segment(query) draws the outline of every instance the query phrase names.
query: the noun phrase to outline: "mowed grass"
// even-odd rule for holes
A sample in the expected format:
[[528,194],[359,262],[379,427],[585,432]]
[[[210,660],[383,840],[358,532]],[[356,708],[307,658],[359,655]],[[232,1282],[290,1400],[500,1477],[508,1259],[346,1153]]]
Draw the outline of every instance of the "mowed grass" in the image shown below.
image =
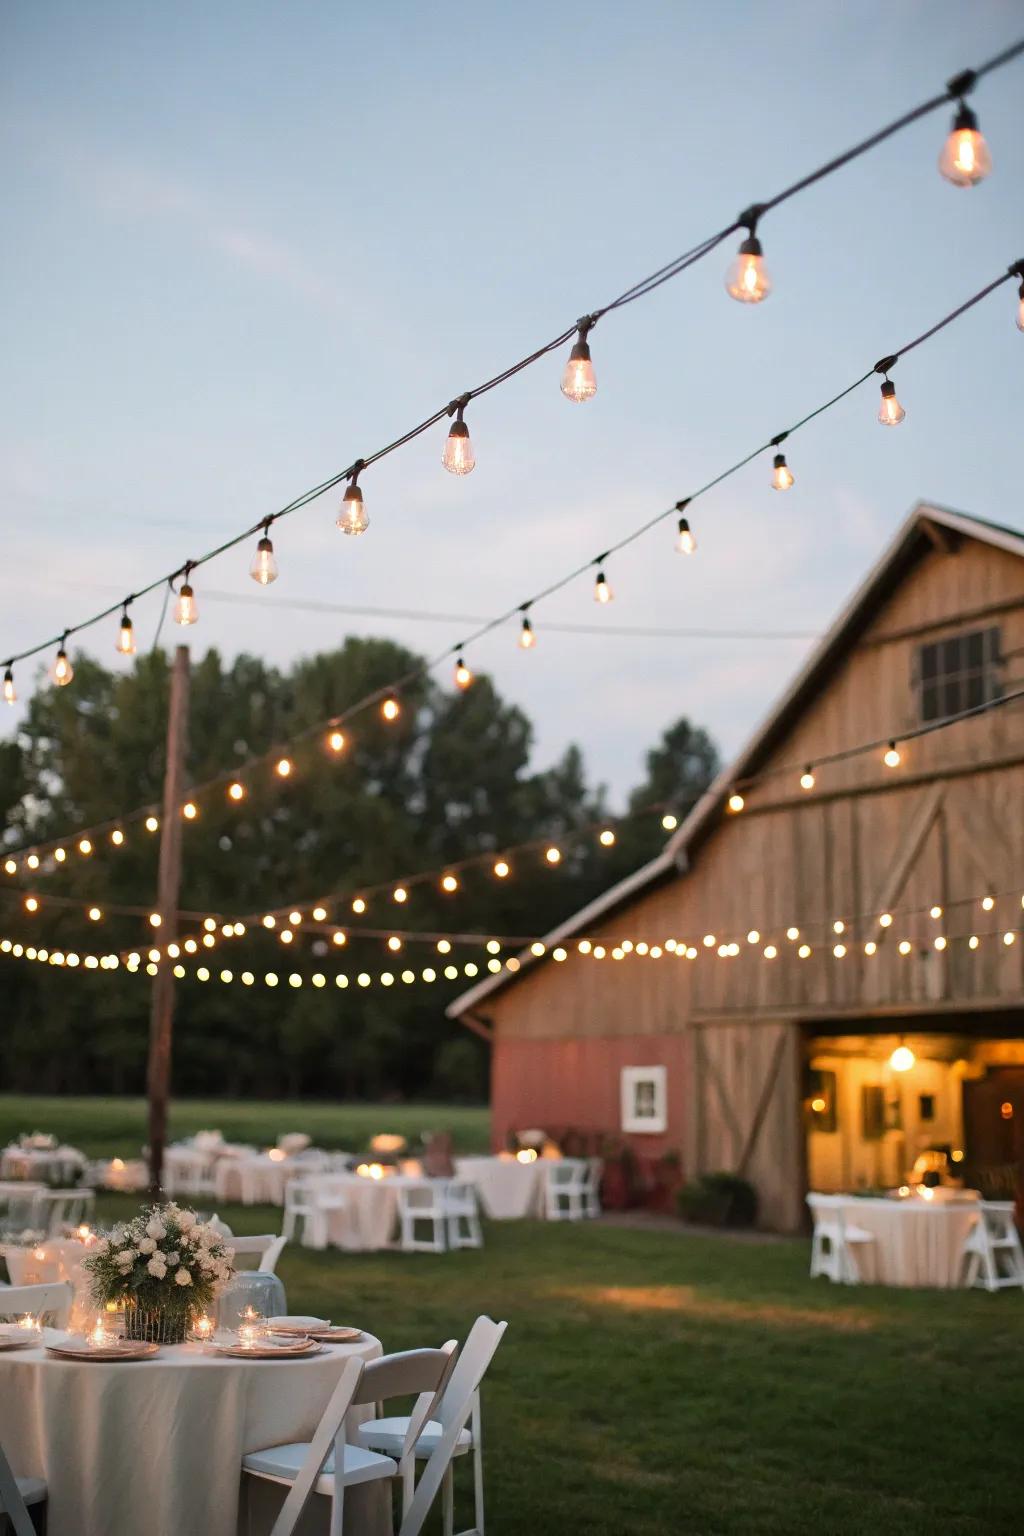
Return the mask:
[[[456,1149],[467,1152],[488,1150],[490,1113],[484,1106],[418,1104],[342,1104],[291,1102],[173,1100],[169,1116],[170,1139],[182,1138],[204,1129],[217,1128],[230,1140],[264,1146],[273,1145],[279,1134],[303,1130],[323,1149],[363,1150],[373,1134],[384,1131],[398,1132],[413,1141],[423,1132],[451,1131]],[[140,1098],[79,1098],[0,1095],[0,1147],[26,1131],[37,1130],[53,1133],[92,1156],[136,1156],[148,1138],[146,1102]]]

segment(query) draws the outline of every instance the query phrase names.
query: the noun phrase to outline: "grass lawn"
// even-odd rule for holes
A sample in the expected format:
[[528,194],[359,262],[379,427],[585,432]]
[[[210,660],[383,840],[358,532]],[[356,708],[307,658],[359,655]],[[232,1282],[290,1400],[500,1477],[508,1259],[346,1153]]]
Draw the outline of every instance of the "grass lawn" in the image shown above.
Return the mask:
[[[317,1145],[327,1149],[362,1150],[375,1132],[393,1131],[415,1139],[423,1131],[450,1130],[458,1151],[481,1151],[489,1149],[489,1110],[482,1106],[288,1102],[175,1100],[170,1109],[171,1140],[213,1127],[222,1130],[228,1139],[272,1146],[279,1134],[298,1129],[309,1133]],[[0,1095],[0,1147],[19,1134],[36,1129],[53,1133],[92,1156],[136,1156],[147,1139],[145,1101],[140,1098],[80,1098]]]
[[[1024,1421],[1024,1296],[841,1288],[807,1279],[808,1245],[798,1240],[758,1243],[598,1224],[523,1223],[486,1225],[484,1251],[443,1255],[355,1255],[287,1248],[279,1265],[291,1308],[366,1327],[391,1350],[462,1336],[480,1310],[511,1323],[486,1384],[484,1429],[490,1536],[697,1536],[813,1532],[828,1536],[950,1536],[1021,1530],[1020,1424]],[[278,1231],[278,1210],[234,1207],[221,1211],[237,1231]],[[122,1216],[136,1207],[127,1196],[102,1199],[103,1217]],[[456,1510],[456,1530],[472,1522],[468,1502]]]

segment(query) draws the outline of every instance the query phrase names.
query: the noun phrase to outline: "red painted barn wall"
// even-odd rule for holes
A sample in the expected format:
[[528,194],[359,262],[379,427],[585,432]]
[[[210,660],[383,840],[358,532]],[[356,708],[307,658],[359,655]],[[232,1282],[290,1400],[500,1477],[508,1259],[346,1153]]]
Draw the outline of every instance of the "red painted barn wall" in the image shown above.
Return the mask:
[[542,1039],[497,1035],[492,1048],[492,1138],[496,1150],[505,1147],[509,1132],[535,1127],[597,1131],[618,1138],[621,1124],[620,1075],[623,1067],[666,1066],[668,1129],[664,1135],[632,1134],[623,1137],[642,1158],[657,1158],[667,1151],[682,1152],[686,1073],[686,1044],[684,1035],[647,1035]]

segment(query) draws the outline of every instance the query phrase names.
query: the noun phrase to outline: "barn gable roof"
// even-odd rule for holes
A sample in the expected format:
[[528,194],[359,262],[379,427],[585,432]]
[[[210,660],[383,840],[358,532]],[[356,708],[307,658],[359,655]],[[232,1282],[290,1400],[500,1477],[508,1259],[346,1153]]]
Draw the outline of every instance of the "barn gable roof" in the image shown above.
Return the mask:
[[[966,537],[1024,558],[1024,532],[931,503],[917,503],[886,550],[808,658],[783,695],[738,754],[719,774],[667,843],[660,854],[568,918],[544,937],[548,951],[665,879],[685,873],[701,840],[719,821],[726,796],[738,780],[754,776],[877,613],[928,548],[952,548]],[[527,969],[543,961],[527,950],[520,954],[518,971],[502,971],[475,985],[452,1002],[446,1011],[450,1018],[472,1017],[473,1010],[487,997],[521,979]]]

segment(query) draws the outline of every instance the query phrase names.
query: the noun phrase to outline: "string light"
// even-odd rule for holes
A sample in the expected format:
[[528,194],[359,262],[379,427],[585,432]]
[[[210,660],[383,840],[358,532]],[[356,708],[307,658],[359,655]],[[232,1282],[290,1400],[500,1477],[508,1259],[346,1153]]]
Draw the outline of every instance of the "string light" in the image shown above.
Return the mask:
[[614,831],[608,828],[601,830],[598,841],[603,847],[609,847],[613,846],[616,840]]
[[119,654],[130,656],[135,655],[137,650],[133,624],[127,610],[126,603],[121,614],[116,648]]
[[187,562],[184,568],[184,579],[178,591],[174,616],[175,622],[182,626],[189,626],[196,623],[198,618],[198,611],[193,590],[189,578],[193,566],[192,562]]
[[678,826],[678,819],[673,813],[667,813],[662,817],[661,824],[663,829],[670,832],[675,830]]
[[158,829],[159,825],[159,819],[154,815],[150,815],[146,817],[144,825],[146,830],[151,833],[155,833]]
[[984,911],[992,911],[995,905],[995,899],[990,895],[986,895],[982,900],[981,905]]
[[888,378],[888,369],[896,361],[896,357],[890,357],[877,364],[874,371],[881,372],[885,375],[881,388],[881,401],[877,418],[879,423],[885,426],[897,426],[905,419],[906,413],[896,396],[895,385]]
[[369,519],[365,509],[362,491],[357,482],[359,474],[364,465],[360,459],[352,470],[335,525],[346,535],[357,536],[365,532],[369,525]]
[[346,738],[343,732],[339,730],[332,730],[327,737],[327,744],[330,750],[335,753],[341,753],[344,749],[346,745]]
[[890,740],[883,755],[883,762],[886,767],[892,768],[899,767],[901,760],[901,755],[894,740]]
[[[678,518],[676,542],[675,546],[676,552],[685,555],[691,555],[697,551],[697,541],[686,516],[682,515]],[[684,501],[678,505],[683,506],[687,505],[689,501]]]
[[809,764],[804,770],[800,777],[800,786],[803,790],[808,791],[814,788],[816,780],[812,767]]
[[745,806],[745,800],[743,795],[738,792],[734,792],[729,797],[727,803],[729,811],[734,814],[741,812]]
[[266,518],[263,524],[264,533],[259,540],[250,567],[250,576],[259,585],[266,586],[275,581],[279,574],[272,541],[268,535],[272,519]]
[[737,255],[726,273],[725,283],[728,293],[739,302],[755,304],[763,301],[771,291],[772,284],[765,268],[762,247],[756,233],[757,225],[761,210],[760,205],[755,205],[740,216],[738,223],[747,228],[747,237],[739,247]]
[[287,778],[293,773],[293,764],[290,758],[286,756],[281,756],[275,764],[275,772],[279,778]]
[[794,483],[794,477],[787,464],[785,455],[777,453],[773,460],[772,488],[781,491],[789,490]]
[[408,891],[404,886],[398,885],[393,892],[393,900],[399,904],[404,904],[408,899]]
[[93,850],[93,845],[91,841],[88,837],[82,837],[78,843],[78,851],[81,855],[86,857],[90,856]]
[[53,682],[58,686],[67,686],[74,678],[74,669],[66,650],[66,634],[62,639],[52,666],[50,675]]
[[228,788],[228,795],[231,800],[238,802],[244,798],[246,793],[245,787],[241,782],[236,780],[231,783]]
[[451,873],[446,873],[441,880],[441,887],[443,891],[450,894],[456,892],[459,888],[459,882],[456,876]]
[[518,644],[521,649],[527,650],[536,647],[536,635],[533,629],[530,619],[524,607],[522,611],[522,618]]
[[5,669],[3,681],[3,696],[7,704],[14,705],[17,701],[17,695],[14,680],[12,667],[9,664]]
[[548,864],[553,866],[558,864],[561,860],[562,855],[560,849],[553,845],[547,848],[545,852],[545,858]]
[[493,866],[493,873],[497,879],[506,879],[510,873],[510,867],[507,861],[503,859],[498,859]]
[[976,115],[962,97],[975,83],[974,71],[966,71],[949,82],[949,93],[959,96],[958,107],[953,119],[952,126],[939,158],[939,169],[944,178],[957,187],[973,187],[991,173],[992,165],[989,149],[979,129]]
[[598,562],[597,573],[594,588],[594,600],[600,604],[607,604],[613,600],[614,594],[607,580],[602,565]]
[[461,654],[456,657],[454,672],[454,682],[459,689],[465,691],[473,681],[473,673],[466,664]]
[[597,386],[588,339],[589,332],[595,322],[591,315],[579,320],[577,324],[577,339],[570,352],[561,380],[561,391],[568,399],[580,403],[590,399],[596,394]]
[[382,702],[380,708],[381,715],[385,721],[391,723],[398,719],[401,712],[401,708],[399,700],[396,695],[392,694],[387,696]]
[[195,820],[198,816],[198,808],[194,801],[187,801],[182,808],[182,813],[185,818],[189,820]]
[[447,413],[455,416],[446,439],[442,460],[444,468],[453,474],[462,476],[471,472],[475,466],[475,460],[468,428],[464,420],[464,411],[469,402],[470,397],[467,393],[451,403]]

